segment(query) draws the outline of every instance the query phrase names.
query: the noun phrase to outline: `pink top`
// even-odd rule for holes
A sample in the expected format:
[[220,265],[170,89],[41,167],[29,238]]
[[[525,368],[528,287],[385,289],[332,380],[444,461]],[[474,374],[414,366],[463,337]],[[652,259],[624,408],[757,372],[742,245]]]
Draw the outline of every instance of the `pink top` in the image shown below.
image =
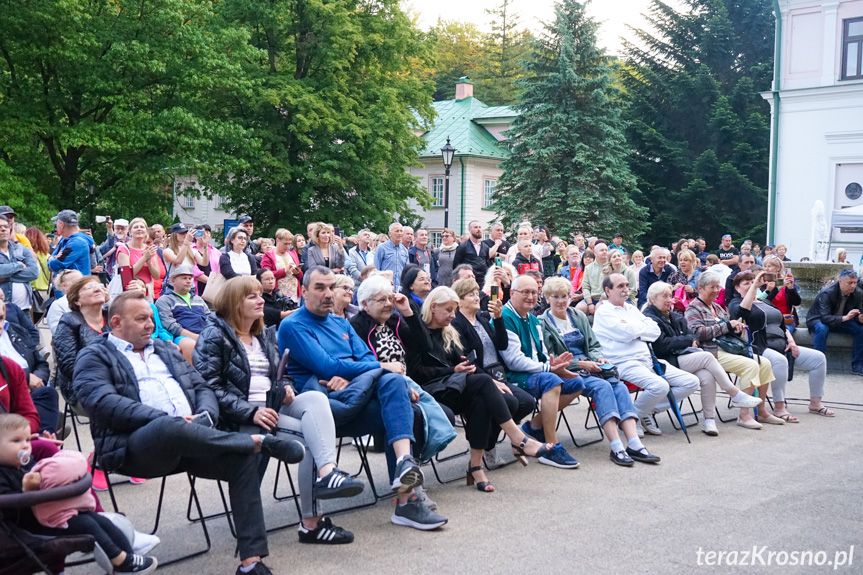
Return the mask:
[[[31,471],[41,473],[41,488],[46,489],[69,484],[78,480],[86,474],[88,467],[86,458],[81,452],[70,450],[61,450],[51,457],[38,461]],[[86,492],[76,497],[58,501],[42,503],[34,506],[32,510],[39,523],[48,527],[61,528],[68,528],[68,519],[75,516],[81,511],[96,511],[96,501],[91,489]]]

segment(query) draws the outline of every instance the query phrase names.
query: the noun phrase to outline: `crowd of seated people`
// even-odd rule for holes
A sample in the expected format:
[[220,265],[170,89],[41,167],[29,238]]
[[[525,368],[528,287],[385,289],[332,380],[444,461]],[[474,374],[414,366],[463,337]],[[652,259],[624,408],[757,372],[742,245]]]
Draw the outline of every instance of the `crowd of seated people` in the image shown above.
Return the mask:
[[[303,235],[280,227],[272,240],[254,237],[255,222],[243,216],[217,249],[209,225],[148,226],[142,218],[106,222],[107,240],[98,246],[71,209],[58,213],[49,255],[29,246],[43,244],[36,228],[26,244],[10,231],[11,207],[0,218],[0,347],[3,356],[0,406],[25,418],[0,429],[0,433],[26,435],[35,460],[54,458],[63,435],[61,400],[90,419],[100,469],[129,476],[136,483],[180,470],[227,483],[238,535],[239,573],[270,574],[262,560],[269,552],[260,488],[270,458],[299,465],[300,543],[351,544],[356,536],[318,512],[313,500],[353,497],[365,491],[365,484],[337,467],[337,438],[369,436],[385,455],[390,483],[396,492],[391,523],[430,532],[450,522],[429,495],[422,465],[453,442],[459,417],[469,449],[465,464],[466,483],[487,494],[497,491],[487,472],[504,466],[501,441],[517,460],[571,470],[582,466],[557,436],[560,412],[582,396],[594,411],[615,465],[659,464],[660,460],[643,442],[663,433],[654,416],[698,392],[703,412],[701,431],[717,437],[717,388],[727,394],[741,428],[801,423],[789,410],[786,393],[796,371],[809,372],[809,413],[832,418],[837,413],[824,404],[827,336],[838,331],[854,336],[853,372],[863,376],[863,289],[855,271],[847,270],[821,291],[806,318],[816,349],[796,345],[800,298],[783,249],[761,251],[745,241],[739,250],[727,235],[712,255],[701,238],[630,252],[618,233],[609,241],[579,235],[570,243],[541,226],[522,223],[512,244],[504,238],[504,226],[471,222],[461,243],[453,230],[444,230],[436,247],[428,230],[392,223],[384,235],[365,229],[350,237],[329,222],[311,222]],[[117,572],[150,572],[156,562],[118,539],[110,526],[81,520],[104,541]],[[32,294],[50,287],[50,305],[34,310]],[[50,345],[44,346],[32,319],[50,328]],[[49,352],[56,367],[52,376],[46,356]],[[94,469],[99,488],[106,480]]]

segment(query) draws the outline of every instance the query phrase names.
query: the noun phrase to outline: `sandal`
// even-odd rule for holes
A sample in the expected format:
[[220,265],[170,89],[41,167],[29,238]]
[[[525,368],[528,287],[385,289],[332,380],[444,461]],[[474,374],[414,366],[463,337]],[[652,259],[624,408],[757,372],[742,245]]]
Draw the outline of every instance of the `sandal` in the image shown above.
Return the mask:
[[799,419],[789,413],[784,414],[775,416],[781,419],[787,423],[799,423]]
[[520,463],[524,466],[528,466],[528,457],[539,458],[551,452],[552,448],[545,444],[538,450],[536,454],[530,455],[525,452],[524,449],[530,439],[525,435],[519,444],[520,445],[511,444],[513,454]]
[[822,406],[820,409],[809,409],[809,413],[820,415],[826,417],[835,417],[835,413],[834,411]]
[[475,482],[478,491],[489,493],[496,491],[490,481],[483,481],[477,482],[472,473],[483,470],[482,465],[468,468],[466,478],[467,486],[472,486]]

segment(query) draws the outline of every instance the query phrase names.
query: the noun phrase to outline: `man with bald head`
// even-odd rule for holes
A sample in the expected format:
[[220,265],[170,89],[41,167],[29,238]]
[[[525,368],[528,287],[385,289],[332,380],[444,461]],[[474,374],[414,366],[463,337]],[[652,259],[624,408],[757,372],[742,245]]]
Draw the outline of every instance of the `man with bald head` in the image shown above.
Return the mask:
[[399,291],[402,271],[408,263],[409,257],[408,249],[402,244],[404,228],[399,222],[395,222],[390,225],[388,230],[389,240],[377,246],[374,252],[374,264],[377,269],[381,271],[393,271],[394,290]]

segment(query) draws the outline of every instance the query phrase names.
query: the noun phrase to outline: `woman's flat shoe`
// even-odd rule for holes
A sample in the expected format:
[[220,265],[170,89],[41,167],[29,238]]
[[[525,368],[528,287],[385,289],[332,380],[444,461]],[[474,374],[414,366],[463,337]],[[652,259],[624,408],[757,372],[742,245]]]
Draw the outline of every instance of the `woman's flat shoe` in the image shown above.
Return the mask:
[[754,420],[744,420],[738,419],[736,425],[744,428],[754,430],[759,430],[764,427],[759,423]]
[[820,415],[826,417],[835,417],[835,411],[831,410],[826,407],[822,407],[818,409],[809,409],[809,413]]
[[765,415],[759,415],[757,419],[759,423],[766,424],[778,425],[782,425],[785,423],[782,419],[771,414]]
[[491,482],[487,481],[476,482],[473,473],[478,471],[482,471],[482,466],[469,467],[466,474],[466,478],[467,486],[472,486],[476,483],[476,489],[482,492],[489,493],[496,491]]
[[789,413],[781,415],[779,415],[775,416],[782,420],[786,423],[799,423],[799,419]]

